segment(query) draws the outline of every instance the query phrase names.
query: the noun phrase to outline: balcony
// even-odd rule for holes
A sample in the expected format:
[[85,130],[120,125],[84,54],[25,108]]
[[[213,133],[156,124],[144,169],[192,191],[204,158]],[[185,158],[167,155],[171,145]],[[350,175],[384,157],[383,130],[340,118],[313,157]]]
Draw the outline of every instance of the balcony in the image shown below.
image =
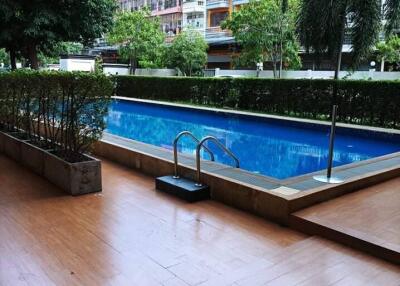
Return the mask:
[[220,28],[222,27],[209,27],[211,28],[207,28],[205,33],[206,37],[206,41],[209,43],[213,43],[221,41],[233,41],[233,39],[232,32],[229,30],[224,30]]
[[207,9],[226,8],[229,8],[229,1],[227,0],[208,0],[207,3]]
[[200,34],[204,34],[205,30],[204,25],[203,23],[199,23],[199,24],[187,22],[186,25],[185,23],[182,30],[192,30],[202,33]]
[[204,13],[205,11],[205,1],[199,0],[201,1],[194,1],[188,0],[190,1],[184,1],[182,5],[182,12],[185,13]]
[[237,6],[249,3],[249,0],[233,0],[232,4],[234,5],[232,6]]

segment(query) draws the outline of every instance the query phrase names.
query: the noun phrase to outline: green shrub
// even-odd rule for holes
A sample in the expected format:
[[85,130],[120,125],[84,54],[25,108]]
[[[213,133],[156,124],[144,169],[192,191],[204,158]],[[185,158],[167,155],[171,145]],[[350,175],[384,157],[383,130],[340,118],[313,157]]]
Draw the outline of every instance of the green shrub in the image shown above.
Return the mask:
[[24,138],[36,144],[47,144],[46,148],[50,148],[67,160],[74,161],[76,157],[85,152],[92,143],[99,139],[105,127],[104,119],[113,90],[113,85],[111,80],[100,74],[53,72],[18,71],[16,72],[0,74],[0,128],[6,131],[23,133]]
[[324,120],[329,119],[333,103],[339,105],[339,111],[338,118],[341,122],[393,128],[400,128],[400,81],[350,81],[291,79],[225,78],[153,77],[120,76],[115,78],[117,84],[116,95],[127,97],[189,103],[217,107],[233,107],[239,109],[281,115]]

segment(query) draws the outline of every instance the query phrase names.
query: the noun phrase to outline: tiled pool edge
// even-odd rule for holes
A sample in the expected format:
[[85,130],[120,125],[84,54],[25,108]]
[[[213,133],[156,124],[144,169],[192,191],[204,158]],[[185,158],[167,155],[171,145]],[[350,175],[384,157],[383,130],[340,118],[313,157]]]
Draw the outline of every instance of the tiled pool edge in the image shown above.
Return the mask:
[[[254,175],[248,172],[213,162],[202,161],[203,172],[202,181],[210,186],[212,199],[242,210],[264,217],[282,224],[288,224],[290,213],[312,205],[400,175],[400,152],[378,158],[372,159],[370,164],[364,162],[356,163],[352,169],[347,166],[336,168],[338,174],[343,173],[350,177],[344,183],[336,185],[328,185],[312,181],[311,175],[303,176],[293,180],[276,180],[258,175]],[[171,151],[162,148],[113,135],[105,133],[103,139],[94,146],[95,155],[109,159],[140,171],[154,177],[173,174],[173,156]],[[194,158],[180,153],[180,172],[184,177],[194,178],[195,173]],[[383,165],[379,170],[367,169],[374,164]],[[281,186],[284,191],[290,191],[287,196],[285,192],[277,193]],[[356,174],[357,165],[361,172],[365,169],[365,173]],[[301,187],[303,183],[303,191],[297,191],[294,187]],[[384,167],[386,161],[393,165]],[[296,192],[290,194],[291,189]],[[256,182],[258,186],[252,183]]]

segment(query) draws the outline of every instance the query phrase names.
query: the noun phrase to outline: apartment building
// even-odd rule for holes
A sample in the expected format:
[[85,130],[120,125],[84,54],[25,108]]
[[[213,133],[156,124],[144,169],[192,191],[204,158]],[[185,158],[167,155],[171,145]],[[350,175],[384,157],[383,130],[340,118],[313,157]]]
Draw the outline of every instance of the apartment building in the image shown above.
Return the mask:
[[160,28],[168,35],[166,36],[172,37],[180,32],[182,28],[182,0],[119,0],[119,6],[122,11],[134,11],[139,10],[146,7],[151,11],[151,16],[157,16],[160,18],[161,26]]
[[[208,68],[220,68],[227,69],[232,68],[233,57],[240,53],[240,48],[236,43],[230,31],[221,29],[221,23],[236,10],[240,9],[241,6],[247,4],[250,0],[117,0],[119,4],[120,9],[124,11],[135,11],[147,6],[150,9],[153,16],[159,16],[161,23],[161,29],[167,34],[166,41],[170,43],[179,32],[188,28],[195,29],[203,34],[209,46],[208,55]],[[351,38],[346,33],[343,48],[343,68],[346,68],[351,62]],[[314,61],[311,55],[302,53],[303,68],[308,69],[314,69]],[[325,70],[329,70],[333,69],[331,59],[327,58],[319,64],[319,68]],[[369,63],[364,63],[361,69],[369,69]],[[383,0],[382,5],[384,4],[385,0]]]
[[232,59],[238,48],[230,31],[221,29],[221,24],[226,18],[230,16],[233,11],[237,9],[242,5],[248,3],[248,0],[224,0],[208,0],[206,5],[207,11],[207,18],[206,39],[209,45],[208,60],[208,68],[232,68]]
[[206,17],[206,0],[183,0],[182,8],[183,20],[182,25],[183,23],[183,29],[189,28],[194,29],[198,31],[204,35],[207,20]]
[[231,66],[232,56],[235,50],[235,42],[230,32],[222,30],[220,26],[221,22],[227,18],[231,13],[241,5],[248,3],[248,0],[118,0],[119,8],[123,11],[133,11],[148,7],[151,11],[151,16],[157,16],[160,18],[161,28],[166,34],[166,39],[169,43],[181,31],[188,28],[194,29],[203,34],[210,47],[209,52],[209,66],[227,68]]

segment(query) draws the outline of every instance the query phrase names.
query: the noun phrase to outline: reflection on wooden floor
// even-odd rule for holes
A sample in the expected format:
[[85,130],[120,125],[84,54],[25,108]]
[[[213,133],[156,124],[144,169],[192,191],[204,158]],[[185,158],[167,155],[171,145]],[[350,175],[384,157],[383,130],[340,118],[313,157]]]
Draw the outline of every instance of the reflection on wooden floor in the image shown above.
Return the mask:
[[76,197],[66,196],[52,185],[0,155],[0,285],[195,285],[386,285],[400,285],[400,270],[397,266],[321,238],[310,237],[212,201],[190,204],[155,191],[153,179],[103,160],[103,193]]
[[372,186],[308,208],[300,211],[292,215],[291,223],[294,228],[303,230],[308,229],[308,233],[321,235],[359,248],[394,262],[400,265],[400,178],[396,178],[391,180]]

